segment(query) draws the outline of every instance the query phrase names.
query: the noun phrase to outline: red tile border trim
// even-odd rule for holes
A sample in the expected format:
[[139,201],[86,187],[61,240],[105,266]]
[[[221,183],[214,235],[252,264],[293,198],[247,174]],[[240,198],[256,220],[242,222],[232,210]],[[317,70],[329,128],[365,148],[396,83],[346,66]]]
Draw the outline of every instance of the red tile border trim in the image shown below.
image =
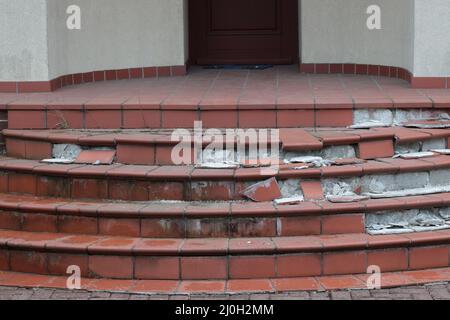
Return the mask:
[[178,76],[183,76],[187,74],[188,67],[186,63],[186,65],[152,67],[143,67],[123,69],[113,70],[104,70],[65,75],[59,77],[48,81],[21,81],[17,82],[13,81],[0,81],[0,93],[20,93],[43,92],[51,92],[66,86],[88,83],[104,81],[131,79],[153,78],[157,77]]
[[[276,293],[303,291],[324,291],[354,289],[359,289],[363,288],[368,275],[351,275],[278,279],[261,279],[221,281],[201,281],[152,280],[148,281],[111,279],[82,279],[82,289],[90,292],[105,291],[122,293],[151,295],[162,294],[176,295],[183,294],[217,294],[217,291],[211,292],[211,284],[222,283],[220,293],[241,294],[245,293],[266,292]],[[392,288],[444,282],[450,281],[450,268],[441,268],[416,271],[393,272],[383,273],[385,281],[381,283],[382,288]],[[0,285],[10,287],[33,288],[47,288],[66,289],[67,277],[8,272],[0,272]],[[196,288],[191,290],[185,288]]]
[[435,89],[450,89],[450,82],[448,77],[416,77],[408,70],[400,67],[376,65],[352,64],[316,63],[304,63],[300,65],[300,72],[314,74],[347,74],[360,75],[381,76],[395,78],[404,80],[410,83],[412,88]]

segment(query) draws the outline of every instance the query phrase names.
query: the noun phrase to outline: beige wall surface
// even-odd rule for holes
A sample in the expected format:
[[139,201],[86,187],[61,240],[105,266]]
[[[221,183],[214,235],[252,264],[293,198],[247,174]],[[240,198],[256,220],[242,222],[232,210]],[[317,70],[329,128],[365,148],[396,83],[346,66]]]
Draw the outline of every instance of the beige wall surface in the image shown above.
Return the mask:
[[[48,0],[49,67],[50,79],[61,75],[89,71],[151,66],[183,65],[187,59],[185,51],[185,33],[184,10],[185,0]],[[66,29],[67,7],[72,4],[80,6],[82,15],[82,20],[81,30],[70,30]]]
[[[402,67],[412,71],[413,65],[413,51],[414,13],[414,0],[299,0],[301,4],[301,25],[302,41],[300,57],[303,63],[354,63],[388,65]],[[382,30],[368,30],[366,23],[368,16],[366,12],[369,5],[380,5],[381,11]]]
[[0,0],[0,81],[28,81],[48,79],[47,40],[47,35],[46,22],[47,18],[46,9],[46,0]]
[[[40,81],[53,79],[61,75],[99,70],[152,66],[183,65],[188,58],[188,0],[0,0],[0,81]],[[399,66],[414,72],[414,76],[450,76],[450,0],[299,0],[301,11],[300,31],[301,47],[299,54],[303,63],[355,63]],[[366,28],[367,6],[378,4],[382,10],[382,29],[370,31]],[[68,30],[66,26],[67,7],[73,4],[80,6],[82,11],[82,21],[81,30]]]
[[415,76],[450,76],[450,0],[415,0],[415,19],[414,64],[414,72]]

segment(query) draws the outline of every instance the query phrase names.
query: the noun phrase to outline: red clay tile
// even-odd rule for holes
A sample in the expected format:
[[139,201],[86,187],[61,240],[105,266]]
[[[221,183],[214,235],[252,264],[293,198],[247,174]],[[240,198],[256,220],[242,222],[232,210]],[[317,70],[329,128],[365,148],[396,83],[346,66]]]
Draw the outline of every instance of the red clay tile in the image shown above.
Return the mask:
[[28,251],[9,251],[10,259],[10,270],[17,272],[29,273],[46,274],[47,272],[47,257],[45,253]]
[[60,232],[72,234],[98,234],[97,222],[97,218],[87,217],[65,216],[58,216],[58,231]]
[[284,128],[279,130],[280,139],[282,146],[283,150],[288,151],[293,151],[316,150],[321,150],[323,146],[322,142],[313,136],[309,133],[302,129],[292,128]]
[[311,127],[314,127],[314,110],[277,110],[277,126],[283,128]]
[[139,145],[117,144],[117,161],[124,164],[143,165],[151,165],[155,163],[155,150],[153,145]]
[[194,126],[194,122],[198,120],[198,115],[197,111],[185,110],[163,110],[162,113],[162,128],[190,128]]
[[239,128],[272,128],[276,127],[276,110],[258,110],[257,113],[253,110],[241,110],[239,113]]
[[120,219],[110,218],[112,219],[104,218],[99,218],[98,223],[99,233],[104,235],[121,236],[140,237],[140,223],[139,219]]
[[431,268],[448,267],[449,265],[449,250],[448,246],[439,246],[437,247],[425,247],[411,248],[409,258],[410,269],[414,270]]
[[74,265],[78,266],[80,268],[81,274],[84,277],[88,276],[88,256],[86,255],[62,254],[60,253],[53,253],[48,255],[48,259],[47,263],[48,273],[54,275],[66,275],[68,267]]
[[341,110],[322,110],[316,110],[316,127],[344,127],[349,126],[353,124],[353,111],[349,109]]
[[273,253],[275,247],[272,241],[268,238],[240,238],[236,239],[229,239],[229,252],[233,254],[244,254],[246,253],[251,254],[262,253],[260,254],[269,253]]
[[276,292],[283,292],[306,291],[320,291],[321,287],[315,278],[311,277],[303,277],[299,278],[293,278],[275,279],[271,280]]
[[286,217],[278,219],[278,228],[279,236],[287,237],[290,236],[304,236],[317,235],[321,234],[321,221],[320,217]]
[[243,195],[256,202],[272,201],[281,197],[281,192],[277,182],[275,178],[271,178],[271,179],[252,185],[242,192]]
[[369,160],[369,159],[384,158],[392,157],[394,154],[394,146],[392,140],[384,140],[380,141],[374,141],[360,142],[358,145],[359,158]]
[[93,275],[100,277],[115,279],[131,279],[133,276],[133,262],[132,257],[122,256],[110,256],[90,255],[89,258],[89,272]]
[[227,262],[228,262],[226,257],[181,257],[181,279],[186,280],[202,280],[227,279],[228,273],[227,266]]
[[322,250],[323,246],[320,240],[316,237],[277,237],[272,239],[275,244],[277,253],[298,253],[299,251],[304,252],[316,252]]
[[211,238],[213,239],[187,239],[182,246],[181,251],[184,254],[194,255],[201,254],[206,254],[204,255],[211,254],[216,255],[225,254],[228,249],[228,239],[223,239],[215,238],[217,239]]
[[365,229],[364,214],[351,214],[346,215],[342,215],[324,216],[322,219],[322,234],[335,234],[358,233],[364,233]]
[[227,283],[227,292],[233,293],[254,292],[273,292],[274,290],[270,280],[264,279],[247,279],[243,280],[229,280]]
[[382,273],[396,271],[404,271],[408,269],[408,249],[391,249],[389,250],[382,250],[368,251],[368,266],[376,266],[380,268]]
[[178,280],[180,276],[180,263],[178,257],[142,257],[140,256],[135,258],[135,271],[134,271],[136,279],[163,280]]
[[182,281],[177,291],[179,293],[190,293],[188,294],[195,293],[215,294],[224,293],[226,284],[225,281]]
[[132,288],[133,293],[134,292],[143,294],[154,293],[166,294],[175,292],[179,285],[179,281],[161,280],[141,280],[136,282]]
[[238,115],[237,111],[233,110],[226,110],[208,111],[202,110],[200,116],[200,120],[202,121],[203,127],[208,128],[236,128],[238,125]]
[[112,164],[113,161],[116,153],[114,150],[83,150],[79,155],[75,161],[75,163],[84,164]]
[[366,283],[354,276],[349,276],[343,275],[345,276],[329,276],[317,278],[321,286],[326,290],[332,290],[353,289],[358,289],[367,288]]
[[300,181],[300,186],[303,192],[303,194],[306,200],[320,200],[324,199],[324,196],[321,183],[320,181]]
[[322,272],[321,267],[321,254],[298,254],[296,255],[281,255],[277,256],[277,277],[301,277],[316,276],[320,276]]
[[103,291],[124,292],[129,292],[135,285],[135,280],[106,279],[83,279],[81,285],[82,285],[82,289],[90,291]]
[[141,221],[141,236],[145,237],[174,238],[186,237],[186,222],[182,219],[174,219],[172,218],[169,223],[162,219],[146,219]]
[[367,268],[367,255],[365,251],[354,251],[356,252],[338,253],[328,253],[324,254],[323,261],[323,275],[334,275],[347,274],[362,273],[366,272]]

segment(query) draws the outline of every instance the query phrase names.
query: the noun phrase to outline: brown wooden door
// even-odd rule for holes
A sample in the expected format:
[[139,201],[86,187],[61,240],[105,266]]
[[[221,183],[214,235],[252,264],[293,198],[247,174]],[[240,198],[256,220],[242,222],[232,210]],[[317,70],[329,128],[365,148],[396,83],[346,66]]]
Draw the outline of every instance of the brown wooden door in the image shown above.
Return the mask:
[[298,40],[298,0],[189,0],[189,9],[190,59],[191,63],[203,65],[208,64],[292,64],[297,62],[299,53]]

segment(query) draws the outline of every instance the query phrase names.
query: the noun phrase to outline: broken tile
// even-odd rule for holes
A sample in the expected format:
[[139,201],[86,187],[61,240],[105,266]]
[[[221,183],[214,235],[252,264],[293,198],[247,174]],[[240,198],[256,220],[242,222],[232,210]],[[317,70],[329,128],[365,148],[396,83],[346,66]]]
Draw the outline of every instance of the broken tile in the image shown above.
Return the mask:
[[274,200],[274,203],[278,205],[294,205],[299,204],[304,201],[304,197],[302,196],[292,196],[294,197],[284,198]]
[[347,165],[362,164],[367,162],[366,160],[357,158],[341,158],[333,160],[334,163],[333,164],[338,166]]
[[256,202],[272,201],[281,197],[282,195],[277,180],[274,178],[272,178],[267,180],[257,183],[249,187],[242,192],[242,196],[243,195],[252,200]]
[[384,123],[380,121],[376,120],[369,120],[369,121],[353,125],[348,127],[348,128],[353,129],[369,129],[374,128],[389,127],[392,125],[389,123]]
[[435,149],[430,151],[443,155],[450,155],[450,149]]
[[75,161],[75,163],[82,164],[112,164],[113,161],[116,153],[115,150],[86,150],[81,152]]
[[415,153],[410,153],[398,154],[394,156],[394,158],[409,159],[417,159],[431,157],[437,155],[433,152],[413,152]]
[[45,159],[41,160],[42,163],[59,164],[71,164],[75,161],[74,160],[62,158],[55,158],[53,159]]
[[358,202],[366,200],[370,199],[369,198],[368,196],[361,196],[357,195],[351,196],[333,196],[329,195],[331,196],[327,196],[327,200],[333,203],[345,203]]
[[367,160],[379,158],[393,157],[394,153],[394,145],[393,140],[389,139],[384,140],[378,140],[362,142],[358,144],[359,158]]
[[306,200],[320,200],[324,199],[324,195],[321,183],[320,181],[303,181],[299,184],[303,192],[303,194]]

